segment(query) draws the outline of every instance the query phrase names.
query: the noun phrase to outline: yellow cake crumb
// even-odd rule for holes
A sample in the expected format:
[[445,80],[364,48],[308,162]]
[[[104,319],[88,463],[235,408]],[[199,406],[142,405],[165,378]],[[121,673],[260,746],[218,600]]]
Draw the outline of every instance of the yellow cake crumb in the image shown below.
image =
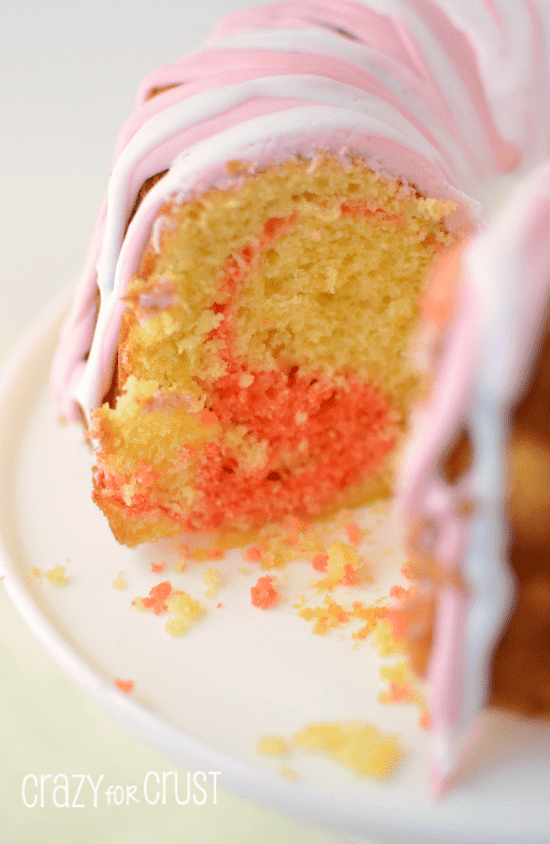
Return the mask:
[[395,771],[404,754],[400,746],[398,736],[382,734],[375,725],[364,722],[318,722],[307,726],[294,735],[294,743],[303,749],[325,753],[349,768],[355,773],[362,776],[370,776],[380,779],[386,779]]
[[397,638],[393,634],[391,626],[384,618],[380,618],[377,623],[374,631],[372,640],[374,645],[380,656],[385,657],[396,654],[404,654],[406,651],[406,640]]
[[204,571],[203,578],[205,583],[208,587],[204,593],[206,597],[213,598],[216,594],[221,580],[219,570],[215,568],[209,568]]
[[70,583],[70,579],[66,575],[66,570],[65,566],[59,565],[52,569],[45,572],[45,576],[50,583],[57,586],[66,585]]
[[352,634],[355,639],[360,640],[364,639],[371,635],[376,629],[385,611],[385,607],[375,603],[365,607],[359,602],[354,602],[354,613],[355,617],[365,622],[359,629]]
[[299,615],[307,621],[314,621],[313,632],[318,635],[325,635],[331,630],[339,628],[347,624],[354,618],[365,622],[360,629],[352,634],[355,639],[364,639],[374,630],[378,621],[384,613],[384,607],[376,604],[366,606],[360,601],[353,601],[351,609],[346,609],[329,595],[325,595],[322,606],[312,607],[303,606],[303,596],[298,603],[294,605]]
[[174,591],[166,600],[167,607],[172,616],[166,623],[165,628],[167,633],[171,636],[176,637],[185,633],[202,615],[204,611],[200,603],[192,598],[188,593],[181,591]]
[[284,757],[290,755],[290,747],[288,742],[284,737],[277,735],[267,735],[260,738],[257,745],[257,752],[263,755],[278,757]]
[[112,584],[112,588],[119,590],[125,589],[127,584],[123,572],[119,571],[118,575],[115,579]]
[[422,713],[426,711],[426,703],[424,695],[420,692],[416,677],[412,674],[408,660],[402,660],[392,665],[381,666],[380,677],[388,683],[388,689],[380,692],[378,696],[379,701],[383,703],[413,703],[418,705]]
[[304,607],[299,610],[298,614],[307,621],[314,621],[313,632],[319,635],[325,635],[329,630],[337,628],[348,622],[350,618],[350,613],[329,596],[325,596],[324,601],[322,606],[312,607]]
[[317,583],[318,590],[326,589],[331,590],[337,586],[342,584],[351,585],[357,583],[357,573],[361,565],[361,560],[355,547],[339,540],[337,540],[327,548],[327,576]]
[[189,558],[196,562],[204,562],[223,559],[225,553],[223,549],[216,547],[206,547],[202,548],[197,548],[192,551]]

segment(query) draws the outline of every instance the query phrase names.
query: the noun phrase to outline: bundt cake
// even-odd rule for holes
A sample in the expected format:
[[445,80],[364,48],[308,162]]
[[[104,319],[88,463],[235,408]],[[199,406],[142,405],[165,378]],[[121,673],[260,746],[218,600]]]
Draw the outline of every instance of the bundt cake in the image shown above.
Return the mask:
[[458,759],[457,740],[491,693],[494,702],[529,712],[550,711],[549,551],[548,304],[550,277],[550,13],[546,0],[316,0],[275,4],[229,16],[197,51],[151,74],[141,87],[136,110],[121,132],[107,194],[54,363],[53,382],[61,417],[83,418],[95,450],[94,499],[107,515],[117,540],[130,545],[188,531],[247,530],[292,514],[309,517],[391,493],[397,456],[408,430],[412,431],[400,472],[400,502],[409,530],[416,601],[397,610],[409,641],[413,664],[431,680],[433,783],[438,791]]

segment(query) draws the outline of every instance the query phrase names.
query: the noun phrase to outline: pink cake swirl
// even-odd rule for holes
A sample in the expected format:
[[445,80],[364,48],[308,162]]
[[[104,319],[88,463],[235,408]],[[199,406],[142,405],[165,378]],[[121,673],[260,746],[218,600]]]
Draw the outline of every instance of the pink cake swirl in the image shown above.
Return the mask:
[[[126,285],[136,269],[157,211],[171,194],[181,201],[205,187],[227,185],[226,161],[236,159],[251,163],[278,162],[322,148],[343,157],[358,150],[370,168],[415,185],[429,196],[456,199],[459,208],[451,222],[457,234],[483,229],[467,248],[461,297],[434,392],[407,456],[401,506],[407,518],[429,517],[441,526],[436,553],[442,565],[462,571],[477,590],[473,601],[449,588],[440,597],[431,670],[434,774],[437,790],[456,762],[455,739],[484,703],[489,649],[507,613],[511,592],[502,536],[502,482],[499,458],[506,440],[505,412],[517,389],[517,376],[528,352],[527,339],[548,289],[548,162],[550,158],[550,8],[545,0],[369,0],[360,2],[281,3],[228,16],[199,50],[149,75],[141,87],[136,110],[122,130],[115,153],[111,178],[70,313],[64,327],[53,367],[53,385],[60,414],[72,420],[100,406],[111,383]],[[478,434],[476,470],[451,492],[436,476],[437,460],[458,422],[467,417]],[[470,522],[457,514],[456,498],[468,494],[485,501],[484,516],[472,531]],[[143,182],[163,173],[141,203],[125,229]],[[502,341],[502,325],[514,328],[512,343]],[[478,609],[487,610],[485,627],[473,623]]]

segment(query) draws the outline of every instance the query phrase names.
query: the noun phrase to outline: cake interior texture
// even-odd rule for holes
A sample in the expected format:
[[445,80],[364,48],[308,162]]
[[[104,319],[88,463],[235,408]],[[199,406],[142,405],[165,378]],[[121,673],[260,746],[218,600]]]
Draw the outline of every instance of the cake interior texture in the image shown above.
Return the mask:
[[173,196],[158,212],[137,272],[127,288],[115,381],[108,401],[93,414],[90,433],[95,442],[94,499],[108,517],[117,540],[131,546],[186,531],[249,530],[289,514],[309,518],[390,492],[393,460],[419,383],[408,354],[424,278],[435,255],[454,241],[445,224],[454,203],[422,196],[411,186],[376,174],[359,158],[346,160],[321,152],[310,159],[294,159],[255,168],[238,161],[229,163],[230,187],[212,187],[182,201]]

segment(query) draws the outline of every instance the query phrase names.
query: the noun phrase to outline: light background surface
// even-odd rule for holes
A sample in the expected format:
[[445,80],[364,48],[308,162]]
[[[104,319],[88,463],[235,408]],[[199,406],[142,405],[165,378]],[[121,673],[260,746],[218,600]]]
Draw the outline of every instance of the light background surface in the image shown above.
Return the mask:
[[[4,0],[0,3],[1,253],[0,363],[31,319],[56,292],[78,274],[106,184],[117,133],[132,109],[138,84],[147,72],[196,46],[223,14],[243,5],[244,0],[189,0],[145,2],[66,0],[61,2]],[[191,806],[133,804],[127,807],[58,809],[48,800],[44,808],[26,809],[21,798],[22,780],[28,774],[89,773],[95,782],[103,773],[105,783],[127,785],[142,781],[148,771],[174,770],[172,762],[139,741],[114,722],[68,678],[28,631],[4,591],[0,589],[0,843],[5,844],[192,844],[349,844],[340,835],[312,828],[256,806],[219,788],[217,802]]]

